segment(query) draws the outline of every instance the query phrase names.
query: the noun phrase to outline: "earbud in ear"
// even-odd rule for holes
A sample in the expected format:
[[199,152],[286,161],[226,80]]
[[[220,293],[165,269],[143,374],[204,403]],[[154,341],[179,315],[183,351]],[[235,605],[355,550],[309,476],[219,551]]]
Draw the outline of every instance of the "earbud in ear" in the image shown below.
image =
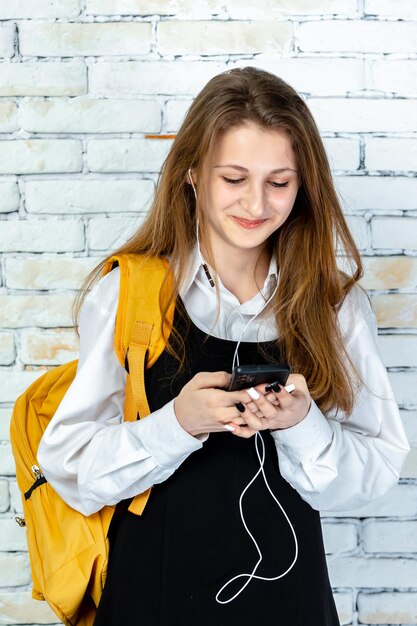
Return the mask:
[[188,175],[191,186],[192,186],[196,201],[197,201],[197,194],[193,179],[192,177],[191,168],[189,168],[188,171]]

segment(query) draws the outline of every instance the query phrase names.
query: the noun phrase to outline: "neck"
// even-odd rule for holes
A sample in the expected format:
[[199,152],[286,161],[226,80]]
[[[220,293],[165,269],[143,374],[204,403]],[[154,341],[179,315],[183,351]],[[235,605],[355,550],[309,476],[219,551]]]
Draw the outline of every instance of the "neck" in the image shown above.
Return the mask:
[[[214,249],[213,254],[215,261],[215,269],[225,287],[238,298],[239,302],[242,303],[252,298],[262,287],[267,276],[269,267],[269,255],[265,253],[260,254],[260,250],[248,251],[244,251],[244,254],[237,254],[235,250],[232,254],[222,254]],[[203,256],[206,258],[203,251]]]

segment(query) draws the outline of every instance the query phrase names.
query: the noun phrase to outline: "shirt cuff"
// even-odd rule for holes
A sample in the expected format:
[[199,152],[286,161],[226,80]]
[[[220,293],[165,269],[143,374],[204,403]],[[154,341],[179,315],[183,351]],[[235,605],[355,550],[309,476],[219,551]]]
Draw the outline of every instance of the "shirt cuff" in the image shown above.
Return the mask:
[[303,462],[308,460],[313,462],[331,442],[333,437],[333,430],[327,419],[312,400],[310,409],[306,417],[300,422],[293,426],[286,429],[275,431],[271,433],[278,447],[285,448],[286,452],[296,461]]
[[158,464],[163,467],[179,466],[188,455],[201,448],[207,436],[194,437],[182,428],[177,419],[174,412],[174,399],[157,411],[135,423],[140,426],[140,439],[143,445]]

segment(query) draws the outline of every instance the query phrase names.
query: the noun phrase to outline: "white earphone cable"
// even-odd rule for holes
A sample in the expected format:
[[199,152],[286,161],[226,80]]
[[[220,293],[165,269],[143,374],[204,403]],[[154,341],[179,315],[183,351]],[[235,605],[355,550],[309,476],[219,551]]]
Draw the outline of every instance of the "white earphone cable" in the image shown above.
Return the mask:
[[[215,599],[220,604],[226,604],[234,600],[247,586],[253,579],[268,581],[275,581],[285,576],[293,567],[298,557],[298,543],[296,534],[293,526],[287,514],[272,490],[266,477],[264,468],[265,454],[265,444],[259,432],[255,433],[255,447],[257,456],[259,463],[259,468],[243,490],[239,498],[239,507],[240,515],[244,528],[251,539],[255,547],[259,557],[251,573],[241,573],[226,582],[217,593]],[[262,553],[256,540],[248,528],[243,511],[243,499],[245,494],[260,474],[262,474],[264,482],[270,494],[279,507],[290,527],[294,539],[295,547],[295,555],[293,561],[284,572],[274,577],[264,577],[255,574],[263,558]],[[279,284],[277,284],[272,294],[256,314],[251,317],[241,332],[235,348],[232,365],[232,369],[239,364],[238,350],[244,334],[249,326],[261,313],[270,302],[276,293]],[[231,597],[225,600],[219,598],[222,592],[238,578],[245,578],[247,579],[238,591]],[[209,280],[211,277],[207,265],[204,260],[201,253],[199,235],[199,224],[197,219],[197,226],[196,231],[197,247],[201,262]],[[188,173],[195,197],[197,202],[197,195],[194,183],[192,178],[191,169],[189,169]],[[243,319],[242,314],[234,307],[232,307],[237,314]],[[261,442],[262,454],[260,454],[258,445],[259,441]],[[214,282],[209,284],[214,287]]]
[[[253,477],[243,490],[239,499],[239,506],[241,518],[245,529],[254,544],[259,556],[259,558],[254,567],[251,573],[242,573],[232,578],[223,585],[216,595],[216,601],[221,604],[226,604],[234,600],[246,587],[252,579],[268,581],[274,581],[284,577],[293,567],[298,557],[298,543],[295,530],[286,512],[272,491],[265,474],[264,468],[265,454],[265,445],[263,440],[259,433],[256,433],[255,440],[255,446],[258,459],[260,464],[259,468]],[[262,553],[255,539],[249,529],[246,523],[243,512],[243,498],[246,492],[259,475],[262,472],[263,479],[268,490],[275,502],[277,503],[289,525],[294,539],[295,547],[295,554],[293,560],[287,569],[280,574],[274,577],[268,577],[256,575],[255,573],[263,558]],[[248,579],[233,596],[225,600],[219,600],[220,594],[231,584],[236,580],[243,577]],[[262,456],[259,452],[258,441],[260,441],[262,446]]]

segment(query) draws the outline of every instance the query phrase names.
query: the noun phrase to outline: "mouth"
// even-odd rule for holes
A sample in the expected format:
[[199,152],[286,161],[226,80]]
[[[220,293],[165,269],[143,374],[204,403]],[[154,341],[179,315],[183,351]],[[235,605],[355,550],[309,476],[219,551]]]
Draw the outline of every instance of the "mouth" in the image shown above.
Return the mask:
[[259,227],[264,224],[267,220],[266,219],[250,220],[235,216],[232,216],[232,219],[242,227],[246,229],[255,229]]

